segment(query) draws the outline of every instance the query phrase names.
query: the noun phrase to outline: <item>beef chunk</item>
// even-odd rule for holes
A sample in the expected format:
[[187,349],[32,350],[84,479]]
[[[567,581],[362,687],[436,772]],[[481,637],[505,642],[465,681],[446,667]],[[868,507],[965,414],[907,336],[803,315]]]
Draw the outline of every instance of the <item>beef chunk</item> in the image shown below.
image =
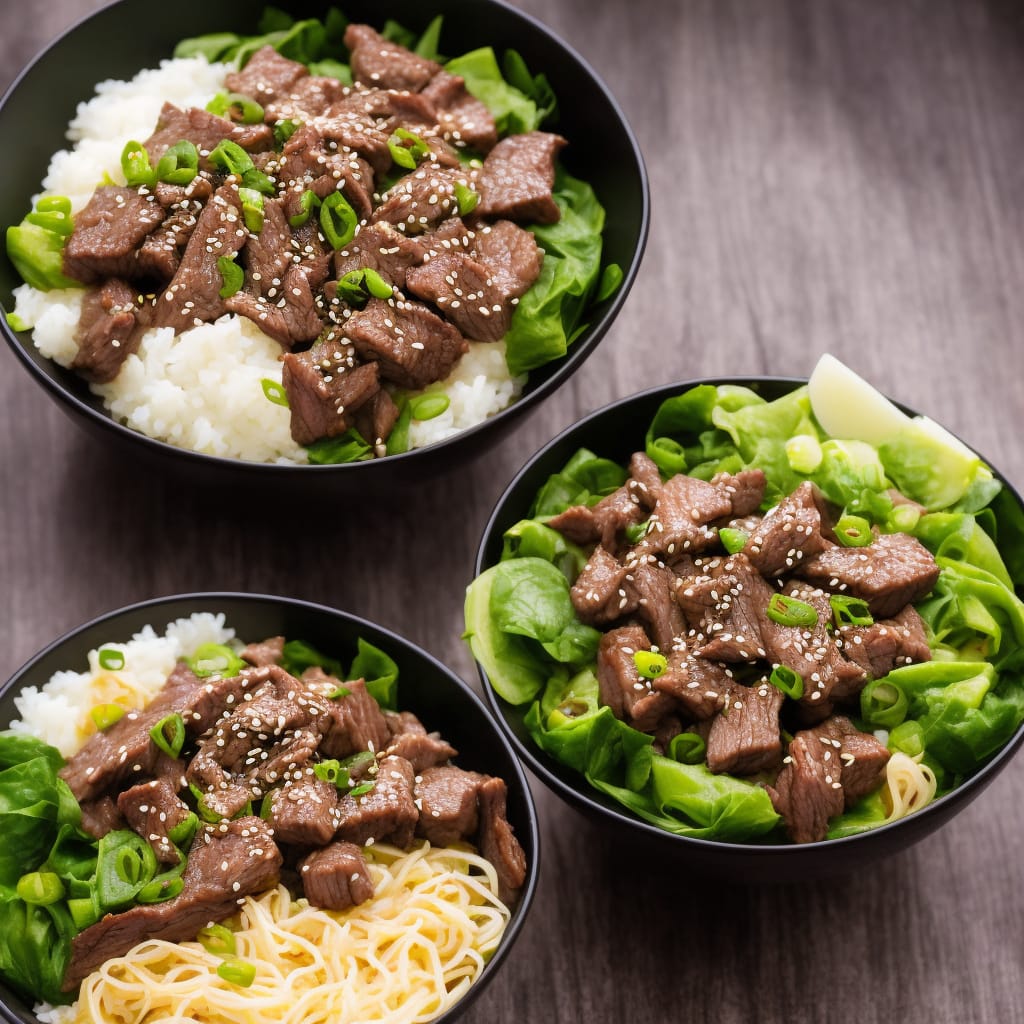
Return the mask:
[[404,47],[387,40],[371,27],[364,24],[350,24],[346,30],[344,40],[351,53],[350,60],[353,78],[357,83],[382,89],[408,90],[416,93],[424,88],[441,69],[437,63],[418,56]]
[[415,785],[415,794],[420,803],[420,815],[417,825],[417,834],[427,839],[434,846],[447,846],[472,838],[478,827],[477,791],[484,776],[452,766],[426,767]]
[[310,74],[298,80],[295,85],[265,106],[265,113],[268,121],[294,119],[305,122],[326,114],[330,107],[344,99],[348,89],[340,80],[330,77]]
[[81,801],[81,829],[98,840],[111,831],[125,828],[126,824],[115,800],[109,795],[104,795],[94,800]]
[[137,291],[124,281],[112,278],[98,287],[88,289],[83,298],[79,321],[75,334],[78,350],[71,367],[89,380],[101,383],[109,382],[117,376],[125,359],[137,349],[139,336],[136,331]]
[[425,733],[404,732],[392,738],[386,749],[386,753],[399,756],[409,761],[418,773],[430,767],[441,765],[457,755],[457,751],[437,733]]
[[559,135],[534,131],[510,136],[498,142],[486,157],[477,184],[480,201],[475,212],[479,216],[492,219],[505,218],[524,223],[550,224],[560,220],[560,211],[552,196],[556,155],[567,142]]
[[458,148],[467,147],[485,155],[497,144],[497,132],[494,119],[488,108],[466,90],[464,78],[440,70],[423,89],[421,95],[433,104],[437,113],[437,121],[445,139]]
[[335,254],[334,270],[338,278],[351,271],[368,268],[374,270],[393,286],[404,288],[408,270],[421,264],[427,250],[420,240],[409,238],[388,223],[383,222],[363,226],[347,246]]
[[257,643],[252,643],[246,646],[240,653],[240,657],[251,665],[259,667],[279,664],[283,656],[285,640],[284,636],[274,636]]
[[318,669],[309,669],[303,676],[303,682],[322,697],[340,688],[347,690],[347,694],[328,700],[330,716],[326,724],[320,750],[324,757],[340,758],[367,750],[377,752],[385,749],[392,737],[387,722],[377,702],[367,689],[363,679],[342,682]]
[[834,715],[819,727],[819,733],[832,739],[834,749],[838,743],[840,761],[842,765],[842,782],[845,806],[849,809],[864,797],[878,789],[884,781],[885,770],[891,755],[888,749],[872,735],[860,731],[844,716]]
[[878,621],[867,627],[841,627],[840,632],[843,653],[852,661],[862,667],[870,678],[880,678],[902,665],[931,660],[931,654],[922,619],[913,607],[909,605],[896,616]]
[[276,340],[288,351],[314,340],[321,334],[322,326],[307,265],[299,264],[290,267],[285,274],[279,289],[271,287],[265,295],[256,296],[243,289],[223,302],[226,309],[249,318],[265,333]]
[[63,253],[63,270],[66,275],[85,284],[94,284],[110,278],[132,278],[138,275],[136,250],[147,236],[163,222],[165,214],[163,209],[151,194],[143,194],[137,189],[118,186],[100,186],[95,191],[84,208],[74,216],[74,228],[65,245]]
[[677,707],[687,718],[705,722],[722,708],[733,685],[733,680],[727,669],[720,664],[694,655],[683,645],[673,649],[667,653],[668,661],[667,670],[653,681],[653,689],[671,696],[676,701]]
[[820,841],[826,837],[829,820],[843,811],[844,805],[841,778],[842,764],[839,758],[838,742],[821,736],[814,730],[806,730],[798,733],[789,744],[783,768],[773,786],[766,787],[775,809],[783,818],[787,832],[794,842],[801,843]]
[[[286,184],[285,199],[285,211],[289,217],[298,216],[301,211],[299,203],[303,192],[310,190],[323,199],[340,188],[361,220],[368,218],[371,212],[374,181],[373,169],[368,162],[345,146],[340,147],[328,139],[317,128],[305,124],[291,136],[283,148],[278,176]],[[309,220],[316,224],[317,217],[312,215]]]
[[636,599],[636,614],[647,623],[648,633],[661,651],[667,651],[675,645],[686,631],[686,625],[680,607],[675,601],[672,594],[675,578],[674,572],[648,558],[631,567],[625,578],[626,588],[631,600]]
[[638,497],[628,485],[624,485],[591,506],[583,505],[573,506],[548,521],[547,525],[561,533],[575,544],[586,545],[596,541],[609,551],[616,550],[622,532],[629,526],[637,524],[643,520],[645,513]]
[[338,791],[334,784],[317,778],[311,766],[292,773],[283,786],[272,791],[268,821],[278,842],[303,847],[323,846],[331,840],[338,826]]
[[[159,227],[145,238],[136,253],[137,275],[145,280],[158,282],[161,287],[170,282],[180,265],[182,255],[197,224],[204,204],[199,198],[182,200],[170,207],[167,217]],[[209,184],[203,177],[194,180],[205,182],[209,189]]]
[[636,452],[631,457],[629,465],[629,478],[627,482],[630,492],[648,512],[653,510],[661,493],[662,483],[660,472],[656,463],[643,452]]
[[495,867],[499,881],[499,896],[507,903],[514,903],[526,878],[526,857],[506,816],[507,789],[503,779],[491,777],[482,782],[478,789],[478,804],[480,819],[478,842],[482,855]]
[[866,600],[875,618],[883,618],[895,615],[905,606],[916,602],[928,594],[937,580],[940,570],[930,552],[918,540],[907,534],[896,533],[878,535],[871,544],[861,547],[830,546],[813,558],[804,560],[796,571],[801,576],[821,586],[836,589]]
[[165,103],[160,112],[155,131],[143,144],[154,168],[167,149],[184,140],[192,142],[199,152],[199,167],[207,171],[217,170],[207,158],[220,142],[227,140],[235,143],[245,150],[255,152],[272,148],[274,141],[273,131],[268,124],[242,125],[218,116],[200,108],[191,107],[183,110],[170,103]]
[[743,552],[754,566],[765,576],[780,576],[793,571],[795,566],[806,557],[811,557],[824,550],[828,543],[822,535],[821,497],[812,483],[804,482],[792,493],[781,500],[776,507],[766,514],[743,548]]
[[707,526],[711,521],[730,514],[732,509],[731,496],[725,488],[679,473],[664,483],[654,509],[650,516],[648,530],[635,548],[638,555],[671,555],[699,551],[709,546],[716,538],[716,533]]
[[459,210],[454,190],[457,183],[468,185],[471,180],[469,173],[461,169],[444,168],[431,164],[424,164],[400,179],[381,197],[382,201],[371,216],[371,223],[389,222],[398,230],[410,236],[430,231]]
[[415,771],[407,760],[394,756],[386,756],[379,762],[372,790],[358,798],[347,794],[340,799],[338,836],[361,846],[370,838],[390,842],[405,850],[411,845],[419,814],[415,803],[413,790]]
[[379,370],[376,362],[352,366],[354,361],[345,347],[336,342],[328,342],[305,352],[286,354],[283,359],[282,382],[289,400],[291,433],[297,444],[308,445],[321,438],[339,436],[350,428],[353,414],[379,390]]
[[381,388],[369,400],[358,408],[355,415],[355,426],[360,435],[371,444],[379,448],[390,435],[400,415],[400,410],[388,391]]
[[225,300],[218,295],[224,281],[216,261],[221,257],[230,257],[241,248],[248,234],[242,226],[242,211],[237,189],[225,186],[218,189],[203,210],[193,231],[172,282],[155,303],[154,321],[157,326],[170,326],[178,333],[201,323],[214,321],[226,312]]
[[599,544],[592,553],[571,588],[570,597],[579,618],[585,623],[591,625],[607,624],[635,610],[637,598],[628,594],[625,585],[628,569]]
[[147,841],[154,851],[159,862],[172,865],[180,862],[180,856],[169,835],[176,827],[189,818],[191,810],[177,795],[176,789],[165,777],[138,784],[120,794],[117,801],[118,808],[131,828]]
[[333,910],[345,910],[369,900],[374,894],[373,882],[360,848],[349,842],[339,841],[312,852],[299,863],[298,868],[304,894],[311,905]]
[[292,92],[310,73],[305,65],[282,56],[273,46],[267,45],[255,51],[241,71],[228,74],[225,80],[225,87],[230,91],[250,96],[264,106],[278,97]]
[[714,486],[723,489],[729,496],[732,506],[732,515],[742,517],[754,514],[759,508],[764,498],[766,479],[763,469],[747,469],[736,474],[722,473],[717,474],[709,481]]
[[265,891],[278,883],[282,859],[266,824],[257,817],[249,816],[202,829],[193,842],[182,879],[184,888],[179,895],[165,902],[137,905],[121,913],[109,914],[73,938],[71,959],[63,982],[64,991],[73,992],[85,977],[107,960],[123,955],[140,942],[149,938],[175,942],[193,939],[207,924],[225,919],[237,911],[238,900],[247,895]]
[[677,704],[669,694],[654,689],[652,681],[641,676],[636,667],[633,656],[636,651],[649,651],[652,645],[641,626],[624,626],[604,633],[599,644],[597,660],[597,673],[602,704],[609,706],[615,715],[640,731],[652,732],[664,716],[675,710]]
[[278,295],[268,295],[276,280],[278,288],[292,263],[291,254],[291,229],[282,202],[275,199],[265,199],[263,206],[263,224],[258,234],[250,234],[245,243],[243,252],[246,270],[245,285],[247,290],[257,296],[267,295],[274,299]]
[[439,318],[422,304],[392,299],[387,300],[371,299],[363,310],[353,314],[345,323],[345,332],[362,358],[379,362],[381,377],[403,388],[419,389],[448,376],[455,364],[468,347],[458,330]]
[[736,684],[731,688],[722,711],[713,719],[707,740],[707,763],[711,772],[726,772],[737,775],[751,775],[774,767],[781,757],[782,745],[779,721],[779,713],[785,698],[781,691],[764,680],[751,686]]

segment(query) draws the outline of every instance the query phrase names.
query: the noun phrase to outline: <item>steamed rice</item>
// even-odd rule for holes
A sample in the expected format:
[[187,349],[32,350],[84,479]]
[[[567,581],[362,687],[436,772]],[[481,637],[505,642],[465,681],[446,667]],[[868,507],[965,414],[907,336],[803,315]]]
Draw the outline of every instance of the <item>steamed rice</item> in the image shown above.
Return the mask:
[[[208,455],[262,462],[305,463],[306,451],[291,438],[289,410],[265,399],[262,380],[281,382],[281,346],[245,318],[231,314],[175,336],[170,328],[152,328],[143,334],[137,352],[127,358],[114,382],[89,385],[115,419],[150,437]],[[85,206],[98,183],[108,178],[123,183],[120,159],[125,142],[149,138],[164,103],[202,107],[221,89],[228,65],[207,63],[203,57],[162,61],[160,68],[143,70],[129,82],[109,80],[98,84],[96,98],[80,105],[66,135],[75,146],[54,155],[43,183],[44,192],[69,196],[73,212]],[[413,422],[409,433],[412,449],[436,443],[499,412],[520,397],[526,377],[509,375],[503,343],[470,343],[470,349],[446,380],[426,389],[450,396],[450,408],[433,420]],[[80,288],[42,292],[24,284],[15,290],[15,316],[34,329],[33,342],[43,355],[68,368],[78,352],[74,337],[82,299]]]

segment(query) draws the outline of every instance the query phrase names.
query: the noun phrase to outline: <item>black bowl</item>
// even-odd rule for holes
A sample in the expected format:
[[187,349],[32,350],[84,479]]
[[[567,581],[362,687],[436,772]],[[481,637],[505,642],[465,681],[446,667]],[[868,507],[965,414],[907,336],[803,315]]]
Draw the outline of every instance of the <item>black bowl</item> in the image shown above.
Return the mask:
[[[858,870],[868,861],[900,851],[933,832],[977,796],[1005,766],[1024,741],[1024,725],[1018,728],[1009,742],[966,782],[914,814],[858,835],[806,844],[733,843],[678,836],[641,820],[588,784],[582,775],[557,762],[534,744],[522,721],[529,704],[518,708],[504,701],[493,691],[484,668],[478,664],[486,698],[518,754],[534,774],[570,805],[597,822],[624,844],[645,846],[652,855],[709,875],[772,882],[794,881]],[[806,383],[805,379],[760,377],[695,380],[657,387],[600,408],[561,433],[538,452],[520,470],[497,502],[486,527],[477,553],[475,576],[500,560],[503,533],[526,515],[541,485],[581,447],[624,464],[643,445],[646,429],[663,400],[700,384],[749,386],[769,402]],[[1024,506],[1019,494],[997,474],[1018,504]]]
[[[149,623],[160,634],[168,623],[196,612],[223,612],[238,636],[248,640],[277,635],[299,638],[342,660],[353,658],[360,637],[383,649],[399,666],[398,695],[400,709],[413,711],[429,729],[439,730],[459,751],[457,762],[461,767],[504,778],[508,788],[507,814],[526,855],[528,865],[526,883],[498,948],[469,992],[447,1012],[436,1018],[437,1024],[449,1024],[462,1014],[498,971],[519,933],[534,895],[539,869],[538,829],[534,805],[526,779],[508,743],[477,696],[462,680],[422,649],[386,629],[348,613],[310,603],[282,597],[233,593],[183,594],[156,599],[109,612],[63,635],[29,661],[0,690],[0,722],[3,726],[18,717],[13,698],[23,687],[43,684],[58,670],[84,668],[88,652],[109,641],[125,641]],[[39,1024],[30,1006],[0,983],[0,1018],[25,1024]]]
[[[421,32],[436,14],[444,14],[442,41],[445,52],[456,55],[484,45],[518,50],[534,73],[545,72],[560,102],[557,129],[570,141],[562,157],[567,170],[592,184],[607,213],[603,263],[617,262],[625,272],[622,284],[611,298],[593,305],[584,318],[588,324],[565,356],[531,372],[522,397],[506,410],[450,439],[416,451],[365,462],[330,466],[266,465],[199,454],[149,438],[114,421],[80,377],[38,354],[28,332],[14,332],[2,317],[4,337],[33,379],[79,424],[101,440],[160,469],[181,473],[204,485],[254,483],[291,493],[297,488],[382,485],[434,475],[486,450],[522,416],[567,380],[599,344],[621,308],[638,270],[648,232],[649,200],[646,171],[637,142],[618,105],[593,68],[538,21],[499,0],[388,0],[384,4],[358,0],[337,2],[351,20],[362,20],[379,27],[388,17]],[[78,103],[93,97],[95,84],[108,78],[126,78],[169,57],[179,39],[217,31],[253,32],[261,5],[230,4],[220,0],[184,0],[167,6],[143,0],[120,0],[78,23],[46,49],[16,80],[0,103],[0,132],[20,142],[7,153],[4,188],[0,194],[0,225],[20,223],[39,187],[52,154],[68,145],[63,135]],[[22,282],[4,251],[0,258],[0,302],[5,310],[13,309],[12,290]],[[300,18],[323,15],[333,0],[286,0],[274,4]]]

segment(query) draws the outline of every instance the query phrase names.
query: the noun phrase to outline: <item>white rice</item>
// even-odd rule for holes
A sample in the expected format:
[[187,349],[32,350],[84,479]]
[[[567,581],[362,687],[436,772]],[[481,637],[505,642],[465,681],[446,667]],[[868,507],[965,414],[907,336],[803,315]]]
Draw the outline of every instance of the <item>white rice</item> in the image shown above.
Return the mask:
[[[170,328],[154,328],[144,333],[137,352],[128,358],[113,383],[91,386],[115,419],[151,437],[204,454],[260,462],[305,463],[306,451],[291,439],[289,410],[266,400],[261,382],[266,378],[281,383],[281,346],[245,318],[233,314],[174,336]],[[145,69],[129,82],[109,80],[97,85],[97,97],[80,105],[67,133],[73,148],[55,153],[43,182],[45,192],[70,196],[74,212],[84,207],[98,183],[108,178],[123,183],[120,159],[125,142],[149,138],[164,102],[203,107],[222,86],[227,65],[207,63],[202,57],[163,61],[158,69]],[[436,419],[411,424],[410,444],[413,449],[438,442],[499,412],[518,398],[527,377],[509,375],[502,344],[474,343],[448,379],[427,389],[449,395],[450,408]],[[83,296],[80,289],[39,292],[25,284],[15,290],[15,315],[34,330],[33,341],[41,353],[67,368],[78,351],[73,337]]]
[[107,642],[101,647],[121,651],[125,666],[116,670],[102,668],[99,663],[99,648],[88,653],[88,669],[80,672],[72,669],[58,671],[44,684],[25,687],[15,699],[15,705],[21,717],[10,724],[12,730],[32,735],[57,748],[66,759],[76,753],[95,730],[89,711],[98,704],[116,703],[130,709],[145,707],[160,690],[178,660],[192,655],[200,645],[207,643],[227,644],[235,638],[234,630],[224,626],[224,614],[197,613],[172,622],[161,636],[148,625],[126,642]]

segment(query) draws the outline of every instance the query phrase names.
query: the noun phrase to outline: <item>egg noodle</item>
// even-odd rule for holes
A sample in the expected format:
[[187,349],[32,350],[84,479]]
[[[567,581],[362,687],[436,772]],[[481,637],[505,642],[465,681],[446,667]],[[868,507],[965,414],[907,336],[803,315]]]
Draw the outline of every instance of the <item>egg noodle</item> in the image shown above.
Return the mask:
[[902,752],[897,751],[892,754],[886,766],[886,779],[881,795],[888,812],[885,821],[892,821],[902,818],[922,808],[932,801],[937,790],[937,780],[931,768]]
[[223,961],[196,942],[172,943],[160,940],[143,941],[124,956],[106,962],[83,983],[72,1020],[78,1024],[271,1024],[353,1024],[364,1021],[425,1022],[435,1018],[463,996],[497,947],[511,914],[498,897],[498,879],[491,864],[466,846],[436,848],[425,842],[408,852],[380,843],[364,850],[376,891],[372,899],[343,913],[316,908],[295,897],[283,886],[243,901],[238,916],[225,923],[235,930],[236,956],[256,967],[253,983],[243,988],[221,978],[216,970]]

